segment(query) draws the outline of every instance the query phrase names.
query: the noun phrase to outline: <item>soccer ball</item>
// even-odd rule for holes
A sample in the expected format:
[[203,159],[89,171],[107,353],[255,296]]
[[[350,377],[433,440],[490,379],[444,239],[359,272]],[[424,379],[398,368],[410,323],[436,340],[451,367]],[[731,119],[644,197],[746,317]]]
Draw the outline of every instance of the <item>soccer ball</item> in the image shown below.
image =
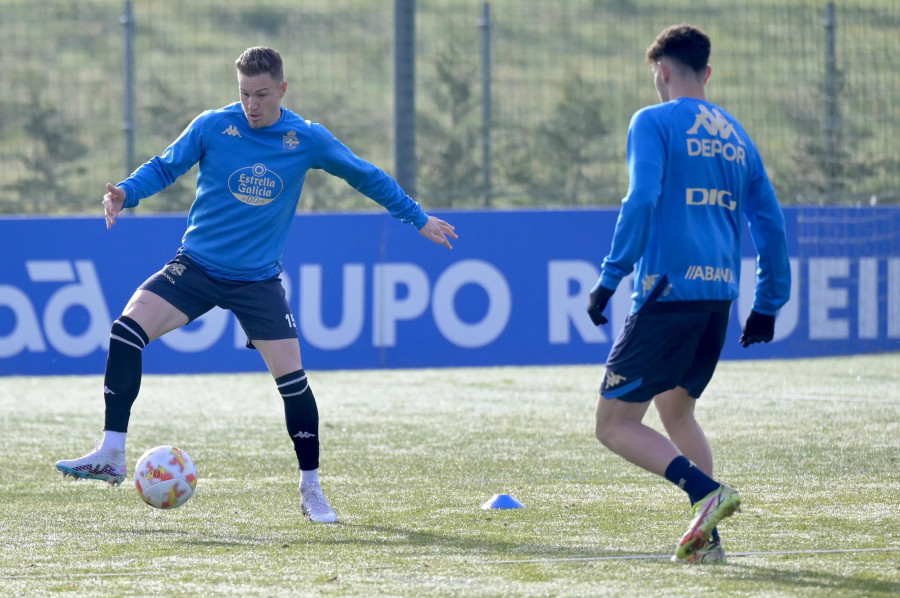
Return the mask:
[[179,507],[189,500],[193,494],[198,477],[197,470],[192,459],[182,450],[173,446],[160,446],[147,450],[139,459],[135,468],[134,481],[138,493],[147,504],[159,509],[170,509]]

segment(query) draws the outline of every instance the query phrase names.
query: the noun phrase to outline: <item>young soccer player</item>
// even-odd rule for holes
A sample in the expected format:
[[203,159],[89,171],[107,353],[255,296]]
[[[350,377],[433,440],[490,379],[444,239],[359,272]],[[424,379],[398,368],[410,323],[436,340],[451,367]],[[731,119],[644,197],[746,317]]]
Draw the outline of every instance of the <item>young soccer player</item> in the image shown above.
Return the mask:
[[412,223],[425,238],[451,249],[449,238],[458,238],[451,225],[423,211],[388,174],[352,153],[326,129],[281,106],[288,87],[280,54],[269,47],[252,47],[243,52],[236,62],[240,102],[200,114],[160,156],[154,157],[117,185],[108,184],[102,203],[108,228],[114,225],[122,208],[135,208],[141,199],[155,195],[199,162],[196,193],[182,243],[173,259],[138,288],[112,327],[104,384],[105,420],[103,440],[96,450],[78,459],[57,461],[56,466],[63,474],[120,484],[126,476],[125,443],[132,406],[138,394],[142,373],[142,352],[149,342],[196,319],[217,305],[236,314],[251,346],[258,350],[273,377],[284,404],[286,424],[300,466],[301,511],[313,522],[334,522],[338,518],[323,495],[319,479],[319,419],[316,402],[301,362],[298,334],[280,279],[282,255],[307,171],[316,167],[341,178],[405,223]]
[[[722,108],[705,100],[705,86],[710,76],[710,39],[700,30],[687,24],[664,29],[645,53],[661,103],[640,110],[632,117],[626,143],[630,184],[617,221],[609,255],[603,260],[601,276],[591,293],[588,312],[596,326],[607,322],[603,312],[620,281],[635,269],[632,309],[608,357],[595,415],[595,434],[601,443],[625,459],[676,484],[687,493],[693,506],[693,517],[671,560],[678,562],[722,562],[725,556],[715,527],[741,507],[739,492],[713,479],[712,451],[694,415],[695,404],[712,377],[723,346],[732,302],[738,295],[741,251],[742,217],[746,218],[758,255],[755,299],[740,340],[743,346],[773,340],[776,313],[789,299],[790,275],[782,211],[756,148],[738,121]],[[656,406],[668,437],[641,422],[652,400]]]

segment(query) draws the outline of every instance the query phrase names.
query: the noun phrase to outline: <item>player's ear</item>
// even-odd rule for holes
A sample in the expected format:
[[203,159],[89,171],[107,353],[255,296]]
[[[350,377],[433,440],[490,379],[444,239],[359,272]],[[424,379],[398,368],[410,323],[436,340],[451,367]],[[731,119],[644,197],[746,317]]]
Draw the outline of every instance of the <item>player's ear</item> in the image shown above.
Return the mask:
[[285,80],[283,80],[280,85],[279,87],[280,91],[280,96],[283,98],[285,94],[288,87],[288,82]]
[[661,61],[657,62],[657,67],[659,74],[660,80],[664,83],[668,83],[670,75],[670,69],[669,65]]
[[711,75],[712,71],[712,70],[711,66],[707,65],[705,71],[705,75],[702,82],[705,85],[708,81]]

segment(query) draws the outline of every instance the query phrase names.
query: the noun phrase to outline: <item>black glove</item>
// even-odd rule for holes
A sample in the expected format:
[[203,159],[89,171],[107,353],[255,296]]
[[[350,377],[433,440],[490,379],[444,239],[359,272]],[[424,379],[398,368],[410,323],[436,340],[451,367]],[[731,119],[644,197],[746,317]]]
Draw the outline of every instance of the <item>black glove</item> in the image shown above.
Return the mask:
[[587,311],[594,325],[598,326],[607,323],[608,319],[602,313],[605,309],[609,300],[613,295],[615,291],[602,286],[598,283],[591,291],[590,296],[590,300]]
[[768,343],[774,338],[775,316],[762,314],[752,310],[751,311],[744,326],[742,334],[739,341],[745,348],[752,344],[762,342]]

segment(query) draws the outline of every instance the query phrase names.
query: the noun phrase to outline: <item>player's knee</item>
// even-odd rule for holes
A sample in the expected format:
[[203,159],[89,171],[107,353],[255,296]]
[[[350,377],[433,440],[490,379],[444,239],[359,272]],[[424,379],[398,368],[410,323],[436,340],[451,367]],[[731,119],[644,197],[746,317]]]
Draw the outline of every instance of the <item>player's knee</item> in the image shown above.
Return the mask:
[[664,406],[657,401],[656,406],[660,421],[667,430],[695,426],[696,422],[693,409],[684,406],[669,404]]
[[671,433],[678,430],[688,428],[692,428],[696,426],[696,421],[691,412],[675,411],[665,411],[658,410],[660,421],[665,429]]
[[612,449],[614,444],[614,434],[610,427],[595,426],[595,437],[601,444],[607,448]]
[[614,426],[605,418],[599,413],[595,417],[595,430],[594,428],[595,437],[600,443],[608,448],[610,448],[614,434]]
[[140,351],[150,342],[148,335],[138,323],[129,317],[122,315],[113,323],[110,334],[110,339],[111,345],[121,343],[122,345],[132,347]]
[[666,428],[673,427],[677,427],[694,424],[694,409],[696,401],[685,388],[678,387],[669,391],[656,395],[653,401],[661,421]]

